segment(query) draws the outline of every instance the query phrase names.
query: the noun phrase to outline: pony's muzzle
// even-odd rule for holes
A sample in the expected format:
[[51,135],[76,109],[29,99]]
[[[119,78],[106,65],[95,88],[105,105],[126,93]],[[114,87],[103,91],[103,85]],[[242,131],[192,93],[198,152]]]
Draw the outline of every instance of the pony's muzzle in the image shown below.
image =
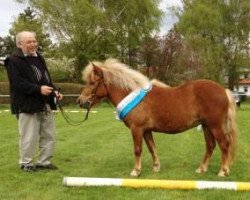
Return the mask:
[[89,109],[91,105],[92,104],[88,101],[85,102],[79,105],[81,106],[81,107],[85,109]]
[[85,109],[89,109],[91,105],[91,102],[89,101],[84,101],[84,102],[79,98],[77,98],[76,103],[79,104],[80,107]]

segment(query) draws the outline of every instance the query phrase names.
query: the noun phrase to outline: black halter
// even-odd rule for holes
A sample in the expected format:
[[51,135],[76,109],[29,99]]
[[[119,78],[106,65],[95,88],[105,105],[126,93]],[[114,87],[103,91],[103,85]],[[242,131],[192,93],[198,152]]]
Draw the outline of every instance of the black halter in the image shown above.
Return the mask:
[[[53,90],[53,93],[56,99],[56,104],[58,107],[63,117],[67,123],[73,126],[78,126],[82,124],[83,122],[87,120],[90,108],[90,107],[88,108],[84,119],[80,121],[74,121],[71,119],[70,118],[66,113],[63,108],[61,103],[59,101],[57,96]],[[58,92],[60,92],[60,88],[59,87]]]
[[[80,121],[74,121],[71,119],[69,117],[63,109],[62,105],[61,104],[58,99],[57,95],[56,94],[54,90],[53,93],[54,97],[55,95],[56,101],[56,105],[57,105],[59,109],[62,114],[63,117],[67,123],[73,126],[78,126],[82,124],[82,123],[88,119],[89,112],[92,105],[92,102],[91,101],[87,101],[83,106],[83,108],[86,108],[87,110],[86,114],[84,119]],[[98,81],[97,84],[93,90],[91,94],[91,99],[96,96],[96,93],[100,85],[100,83],[103,81]],[[58,88],[58,92],[60,92],[61,88]]]

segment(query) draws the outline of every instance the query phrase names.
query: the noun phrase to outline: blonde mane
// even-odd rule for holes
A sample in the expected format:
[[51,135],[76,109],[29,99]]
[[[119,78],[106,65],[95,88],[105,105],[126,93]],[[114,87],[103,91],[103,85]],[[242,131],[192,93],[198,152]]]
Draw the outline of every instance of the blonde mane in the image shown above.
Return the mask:
[[170,86],[158,80],[154,79],[151,81],[152,85],[157,85],[155,86],[166,88],[170,88]]
[[[93,62],[94,65],[98,67],[102,70],[106,85],[110,85],[112,84],[119,88],[124,89],[128,91],[132,91],[136,89],[141,88],[149,83],[149,82],[148,78],[135,70],[134,70],[130,68],[125,64],[119,62],[118,60],[114,59],[107,59],[104,63],[98,62]],[[93,72],[93,66],[91,62],[85,69],[83,73],[83,76],[84,80],[89,81],[90,77]]]

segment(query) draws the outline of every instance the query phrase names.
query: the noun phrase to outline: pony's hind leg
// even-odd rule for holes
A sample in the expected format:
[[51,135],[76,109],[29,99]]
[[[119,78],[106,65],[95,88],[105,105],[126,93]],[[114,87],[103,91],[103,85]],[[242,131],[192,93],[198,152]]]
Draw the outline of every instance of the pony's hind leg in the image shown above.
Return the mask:
[[205,138],[206,146],[206,151],[203,159],[196,171],[198,173],[202,173],[207,171],[209,162],[211,158],[213,151],[216,145],[215,139],[214,137],[206,126],[203,126],[204,138]]
[[148,149],[150,152],[152,156],[153,162],[153,171],[156,172],[160,171],[160,163],[159,158],[157,154],[154,141],[153,136],[151,131],[147,131],[149,132],[145,132],[143,136],[148,148]]
[[218,176],[223,177],[228,176],[230,172],[229,165],[229,143],[228,139],[224,133],[225,132],[221,129],[214,129],[213,132],[214,135],[216,140],[217,141],[220,148],[222,154],[221,159],[221,163],[220,170],[218,174]]

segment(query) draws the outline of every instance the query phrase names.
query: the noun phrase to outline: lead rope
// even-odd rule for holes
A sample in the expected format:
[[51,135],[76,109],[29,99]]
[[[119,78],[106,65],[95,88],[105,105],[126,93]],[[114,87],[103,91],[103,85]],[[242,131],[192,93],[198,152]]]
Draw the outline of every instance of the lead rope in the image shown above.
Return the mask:
[[[86,114],[84,119],[80,121],[74,121],[71,119],[70,118],[66,113],[63,108],[57,96],[53,90],[53,92],[56,98],[56,104],[58,107],[63,117],[67,123],[73,126],[78,126],[82,124],[82,123],[88,119],[89,112],[90,110],[90,106],[88,106]],[[60,92],[61,88],[58,88],[58,93]]]

